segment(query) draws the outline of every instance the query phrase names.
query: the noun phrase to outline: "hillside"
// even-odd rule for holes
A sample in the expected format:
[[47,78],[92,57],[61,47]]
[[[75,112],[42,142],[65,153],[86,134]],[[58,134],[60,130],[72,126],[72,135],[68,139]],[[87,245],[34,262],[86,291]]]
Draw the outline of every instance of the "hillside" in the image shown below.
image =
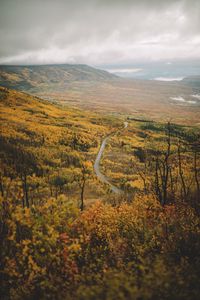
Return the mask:
[[67,64],[61,65],[44,65],[22,66],[12,66],[0,65],[0,85],[11,88],[20,90],[24,90],[28,91],[34,88],[42,88],[54,86],[54,89],[56,86],[63,87],[67,87],[68,83],[72,82],[81,81],[98,81],[115,79],[118,77],[114,75],[102,70],[96,69],[87,65],[83,65],[79,64],[75,65]]

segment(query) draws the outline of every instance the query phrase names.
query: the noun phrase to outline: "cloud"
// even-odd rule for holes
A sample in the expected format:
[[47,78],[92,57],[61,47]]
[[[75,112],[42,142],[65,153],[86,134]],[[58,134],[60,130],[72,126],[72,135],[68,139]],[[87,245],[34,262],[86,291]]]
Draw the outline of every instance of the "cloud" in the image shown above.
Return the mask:
[[170,0],[166,1],[158,0],[84,0],[56,0],[0,0],[0,63],[23,63],[27,64],[48,63],[84,63],[93,64],[126,63],[141,60],[164,60],[200,58],[200,0]]

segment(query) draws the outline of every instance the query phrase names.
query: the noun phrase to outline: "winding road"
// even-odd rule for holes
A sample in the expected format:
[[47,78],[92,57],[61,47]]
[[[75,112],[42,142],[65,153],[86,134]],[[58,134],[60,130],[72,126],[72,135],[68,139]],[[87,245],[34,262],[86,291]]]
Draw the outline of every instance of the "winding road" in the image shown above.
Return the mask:
[[[112,135],[111,134],[104,138],[102,142],[98,153],[94,164],[94,170],[97,176],[101,182],[105,183],[110,186],[110,188],[114,193],[119,194],[123,193],[123,191],[117,187],[113,185],[105,175],[101,173],[100,168],[100,161],[102,157],[105,147],[108,141]],[[128,127],[128,122],[124,122],[124,129]]]

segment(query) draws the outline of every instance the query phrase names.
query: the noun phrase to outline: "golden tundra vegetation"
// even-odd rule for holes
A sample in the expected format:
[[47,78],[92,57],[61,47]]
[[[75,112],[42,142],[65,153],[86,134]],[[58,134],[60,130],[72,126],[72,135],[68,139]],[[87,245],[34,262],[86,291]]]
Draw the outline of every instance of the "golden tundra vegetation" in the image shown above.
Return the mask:
[[[107,299],[112,300],[138,299],[150,300],[161,299],[198,300],[200,292],[200,141],[199,127],[192,125],[192,121],[184,125],[161,121],[146,120],[128,115],[103,113],[99,114],[85,110],[51,103],[25,93],[0,87],[0,140],[1,144],[0,157],[1,168],[0,179],[0,249],[0,262],[1,299],[28,300],[42,299],[85,300]],[[101,170],[121,192],[115,195],[110,191],[109,187],[99,181],[94,172],[93,166],[102,138],[110,135],[101,163]],[[123,121],[128,121],[128,128],[123,128]]]

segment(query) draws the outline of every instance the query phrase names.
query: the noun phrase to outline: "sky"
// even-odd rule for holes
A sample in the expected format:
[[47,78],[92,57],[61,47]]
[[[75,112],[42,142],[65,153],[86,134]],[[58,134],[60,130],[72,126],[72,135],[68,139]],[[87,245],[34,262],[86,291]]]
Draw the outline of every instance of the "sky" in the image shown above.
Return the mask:
[[92,65],[111,65],[130,64],[140,61],[145,62],[160,61],[189,60],[200,59],[200,0],[75,0],[0,0],[0,64],[42,64],[65,63],[82,63]]

